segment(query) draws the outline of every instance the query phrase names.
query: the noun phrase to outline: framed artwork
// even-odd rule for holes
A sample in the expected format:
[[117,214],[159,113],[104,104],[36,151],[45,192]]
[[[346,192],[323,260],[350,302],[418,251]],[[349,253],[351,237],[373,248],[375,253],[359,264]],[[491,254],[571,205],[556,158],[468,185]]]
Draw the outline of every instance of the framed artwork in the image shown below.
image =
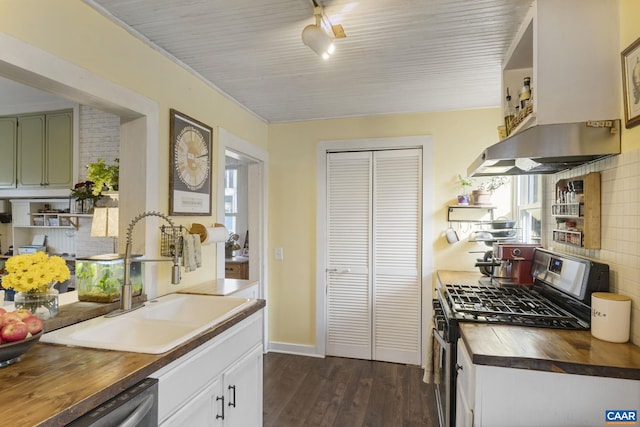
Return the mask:
[[621,53],[623,78],[623,85],[625,120],[625,124],[626,128],[631,128],[640,124],[640,38],[635,41]]
[[203,123],[175,110],[170,109],[170,203],[169,214],[175,216],[184,216],[193,215],[210,216],[212,212],[212,180],[211,176],[212,154],[212,128]]

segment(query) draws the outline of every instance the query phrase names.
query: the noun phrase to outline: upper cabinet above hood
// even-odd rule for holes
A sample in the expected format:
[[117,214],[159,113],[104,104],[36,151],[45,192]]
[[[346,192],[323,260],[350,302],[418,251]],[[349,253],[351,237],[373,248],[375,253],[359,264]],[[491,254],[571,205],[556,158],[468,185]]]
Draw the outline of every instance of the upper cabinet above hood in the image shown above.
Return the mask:
[[[620,153],[619,121],[621,101],[618,29],[619,3],[606,0],[534,0],[514,40],[506,53],[502,73],[502,97],[503,101],[508,89],[516,104],[525,77],[531,77],[532,111],[508,137],[484,150],[468,169],[469,176],[508,174],[552,173],[574,167],[601,157]],[[619,133],[610,134],[611,128],[586,126],[593,121],[600,125],[604,121],[610,122]]]
[[620,120],[602,122],[543,125],[532,127],[517,133],[486,149],[472,164],[467,171],[469,176],[516,175],[533,174],[549,174],[572,168],[598,159],[620,153]]

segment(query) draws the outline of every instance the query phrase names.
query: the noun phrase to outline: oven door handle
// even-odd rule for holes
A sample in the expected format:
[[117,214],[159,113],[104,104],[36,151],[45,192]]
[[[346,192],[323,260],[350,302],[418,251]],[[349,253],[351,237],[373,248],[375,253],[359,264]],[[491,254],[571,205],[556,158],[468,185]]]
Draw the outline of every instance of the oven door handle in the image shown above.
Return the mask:
[[433,333],[434,336],[440,345],[443,349],[446,349],[448,344],[444,339],[439,331],[434,328]]

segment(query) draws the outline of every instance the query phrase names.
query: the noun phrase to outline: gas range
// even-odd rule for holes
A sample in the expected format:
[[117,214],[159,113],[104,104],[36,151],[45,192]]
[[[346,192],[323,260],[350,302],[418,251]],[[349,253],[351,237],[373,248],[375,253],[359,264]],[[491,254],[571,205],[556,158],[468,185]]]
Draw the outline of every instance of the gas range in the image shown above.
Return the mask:
[[[535,248],[532,255],[531,266],[532,285],[505,285],[503,281],[492,281],[487,284],[446,284],[436,290],[448,329],[458,322],[501,323],[515,325],[567,329],[590,329],[590,301],[592,292],[607,292],[609,288],[609,270],[608,265],[569,255],[556,253],[540,248]],[[455,331],[451,339],[457,338]]]
[[505,285],[503,281],[484,284],[454,283],[444,284],[436,289],[437,297],[433,302],[434,314],[434,338],[437,343],[439,369],[442,374],[441,382],[437,386],[436,398],[441,426],[455,427],[457,370],[457,342],[460,335],[459,322],[479,322],[493,324],[506,324],[533,327],[581,330],[589,329],[591,314],[591,293],[596,292],[607,292],[609,288],[609,269],[608,265],[568,255],[556,253],[540,248],[535,248],[530,260],[533,285]]

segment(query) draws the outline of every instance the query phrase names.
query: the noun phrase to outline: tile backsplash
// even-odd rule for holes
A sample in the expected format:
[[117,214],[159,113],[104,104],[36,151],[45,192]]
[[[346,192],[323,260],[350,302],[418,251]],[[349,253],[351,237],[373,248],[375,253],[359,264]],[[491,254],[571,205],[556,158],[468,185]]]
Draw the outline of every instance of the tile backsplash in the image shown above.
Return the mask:
[[[545,213],[543,235],[543,246],[556,251],[584,257],[608,264],[610,268],[610,291],[632,297],[631,330],[631,342],[640,346],[640,149],[595,162],[564,172],[544,177],[545,198],[543,207]],[[584,175],[591,172],[601,172],[601,249],[586,249],[554,242],[552,238],[552,230],[555,220],[551,215],[551,206],[555,197],[555,185],[558,180]]]

